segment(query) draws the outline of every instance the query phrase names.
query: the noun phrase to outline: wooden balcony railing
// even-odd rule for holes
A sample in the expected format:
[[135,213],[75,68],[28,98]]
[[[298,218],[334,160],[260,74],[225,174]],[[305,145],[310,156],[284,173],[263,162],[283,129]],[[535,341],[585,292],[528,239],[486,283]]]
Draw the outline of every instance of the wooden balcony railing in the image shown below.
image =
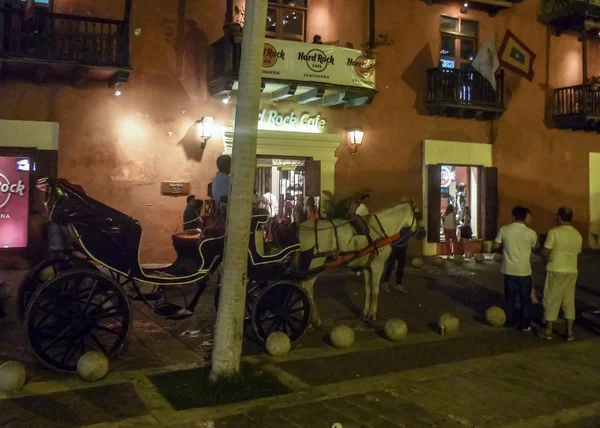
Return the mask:
[[590,85],[579,85],[568,87],[556,89],[554,93],[554,119],[558,128],[564,129],[599,130],[600,120],[600,88],[594,87]]
[[481,74],[475,71],[466,71],[439,67],[427,71],[428,84],[427,107],[429,114],[436,114],[468,117],[473,116],[480,118],[494,117],[504,112],[504,74],[501,70],[496,76],[496,91],[492,86]]
[[39,12],[29,19],[25,21],[23,11],[20,9],[0,8],[0,58],[21,59],[47,63],[64,63],[100,67],[129,68],[129,23],[124,21],[53,13]]

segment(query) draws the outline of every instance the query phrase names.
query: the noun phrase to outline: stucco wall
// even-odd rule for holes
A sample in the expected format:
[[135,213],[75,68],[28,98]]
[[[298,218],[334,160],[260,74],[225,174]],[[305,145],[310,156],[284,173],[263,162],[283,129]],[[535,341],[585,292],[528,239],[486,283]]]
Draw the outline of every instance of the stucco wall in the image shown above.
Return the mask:
[[[377,0],[377,33],[388,34],[396,45],[379,47],[377,74],[378,93],[372,105],[353,109],[324,109],[316,105],[299,106],[292,103],[277,103],[277,109],[319,112],[328,120],[327,133],[342,133],[347,126],[363,126],[366,132],[364,143],[352,157],[345,142],[337,149],[336,193],[351,193],[366,186],[372,189],[374,208],[400,201],[404,195],[422,203],[422,141],[431,140],[492,144],[493,164],[499,169],[500,223],[508,222],[511,207],[519,202],[533,208],[534,226],[540,233],[552,225],[555,208],[563,203],[574,207],[577,225],[586,237],[589,218],[589,154],[600,146],[599,135],[549,129],[544,121],[551,88],[581,83],[581,45],[574,36],[550,37],[546,27],[536,22],[537,0],[523,2],[493,18],[473,10],[463,16],[456,5],[427,5],[419,0],[395,0]],[[133,27],[142,31],[131,39],[132,76],[118,99],[104,84],[90,84],[82,90],[57,81],[36,85],[26,79],[3,82],[0,119],[60,122],[60,149],[59,174],[84,186],[91,195],[139,219],[145,230],[142,257],[144,261],[163,261],[172,256],[170,235],[181,220],[184,201],[159,195],[159,182],[170,180],[191,180],[194,194],[205,197],[206,186],[215,173],[215,159],[224,149],[220,132],[210,140],[203,154],[187,134],[192,124],[203,116],[213,116],[220,127],[231,127],[231,107],[209,97],[205,86],[209,44],[221,37],[225,6],[225,0],[134,0]],[[424,116],[423,111],[426,88],[425,70],[437,64],[440,40],[439,23],[440,14],[471,19],[480,22],[480,44],[492,33],[498,46],[507,28],[511,30],[537,54],[533,83],[507,71],[507,111],[496,123]],[[318,33],[327,41],[352,42],[356,48],[368,37],[368,0],[311,0],[306,39]],[[56,9],[70,13],[122,18],[123,0],[90,1],[55,0]],[[271,105],[265,98],[262,107]]]

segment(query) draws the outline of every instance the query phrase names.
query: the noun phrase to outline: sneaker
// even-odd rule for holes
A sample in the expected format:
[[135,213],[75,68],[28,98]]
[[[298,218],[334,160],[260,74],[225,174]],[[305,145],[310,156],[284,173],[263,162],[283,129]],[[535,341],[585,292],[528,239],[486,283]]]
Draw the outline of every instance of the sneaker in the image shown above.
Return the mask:
[[570,342],[575,340],[574,336],[572,335],[568,335],[566,338],[566,340]]
[[387,293],[391,292],[391,289],[389,283],[385,282],[382,282],[381,285],[382,290]]
[[547,334],[545,330],[543,329],[539,329],[541,330],[537,330],[537,336],[546,340],[552,340],[552,336],[551,334]]
[[530,332],[532,330],[531,326],[527,326],[527,327],[520,328],[520,331],[523,332]]
[[408,294],[408,290],[402,285],[397,285],[393,286],[393,288],[394,290],[403,294]]

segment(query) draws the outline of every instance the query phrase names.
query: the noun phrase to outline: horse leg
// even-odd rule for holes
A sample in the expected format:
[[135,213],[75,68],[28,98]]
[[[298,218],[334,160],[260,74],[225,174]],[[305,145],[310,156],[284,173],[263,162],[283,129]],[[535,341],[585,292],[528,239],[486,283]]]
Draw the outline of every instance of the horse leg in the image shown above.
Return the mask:
[[367,319],[373,321],[376,319],[378,304],[379,286],[383,271],[383,266],[377,264],[371,267],[371,293],[370,306],[369,311],[367,315]]
[[[301,286],[307,293],[309,297],[311,305],[311,322],[312,326],[316,328],[320,326],[322,322],[314,299],[314,286],[317,278],[315,278],[302,282]],[[310,264],[310,269],[321,267],[325,262],[324,257],[319,259],[313,259]]]
[[371,301],[371,278],[372,274],[370,268],[366,268],[362,270],[364,279],[365,291],[365,299],[363,311],[363,320],[367,321],[369,318],[368,316],[372,302]]

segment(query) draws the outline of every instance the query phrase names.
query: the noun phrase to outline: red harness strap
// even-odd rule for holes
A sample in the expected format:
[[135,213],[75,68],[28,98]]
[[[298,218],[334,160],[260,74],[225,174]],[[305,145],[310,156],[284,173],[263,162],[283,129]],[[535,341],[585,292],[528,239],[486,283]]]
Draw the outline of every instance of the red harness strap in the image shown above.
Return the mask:
[[354,252],[346,254],[331,261],[326,263],[322,268],[325,269],[336,268],[349,263],[361,257],[368,255],[374,251],[385,246],[390,245],[395,241],[399,239],[401,234],[400,232],[393,235],[386,237],[377,239],[371,244],[359,251]]

